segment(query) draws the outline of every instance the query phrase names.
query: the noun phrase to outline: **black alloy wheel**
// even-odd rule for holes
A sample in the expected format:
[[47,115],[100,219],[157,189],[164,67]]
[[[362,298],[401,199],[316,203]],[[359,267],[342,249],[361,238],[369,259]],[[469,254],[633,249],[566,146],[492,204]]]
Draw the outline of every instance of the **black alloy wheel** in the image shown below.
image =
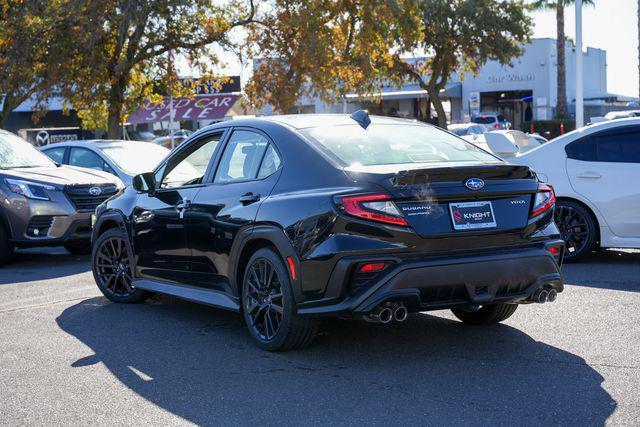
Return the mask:
[[114,302],[133,303],[142,301],[148,298],[151,294],[142,290],[136,289],[133,283],[128,245],[125,237],[118,229],[112,229],[99,236],[93,248],[92,263],[94,278],[99,288],[106,297]]
[[566,247],[564,258],[565,261],[573,261],[589,254],[594,250],[596,242],[596,228],[595,223],[588,211],[578,204],[570,201],[560,201],[556,203],[555,212],[555,221],[560,233],[561,238],[564,240]]
[[316,318],[303,318],[297,315],[289,272],[282,259],[276,251],[270,248],[263,248],[254,253],[246,267],[242,283],[242,305],[244,318],[250,333],[259,347],[271,351],[281,351],[301,348],[310,344],[317,334],[319,322]]
[[249,267],[246,282],[248,286],[244,301],[244,308],[250,320],[250,325],[258,336],[265,341],[270,341],[274,339],[278,332],[283,319],[284,312],[282,286],[277,272],[272,264],[266,258],[259,258],[252,263]]

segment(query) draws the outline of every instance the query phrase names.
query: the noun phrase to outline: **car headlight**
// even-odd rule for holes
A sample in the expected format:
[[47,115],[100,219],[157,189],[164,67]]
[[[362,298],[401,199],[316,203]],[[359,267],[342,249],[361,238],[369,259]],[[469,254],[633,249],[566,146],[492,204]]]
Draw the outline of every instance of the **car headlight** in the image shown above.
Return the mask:
[[55,187],[26,181],[6,178],[4,181],[10,190],[15,193],[31,199],[44,200],[50,200],[47,191],[55,190]]

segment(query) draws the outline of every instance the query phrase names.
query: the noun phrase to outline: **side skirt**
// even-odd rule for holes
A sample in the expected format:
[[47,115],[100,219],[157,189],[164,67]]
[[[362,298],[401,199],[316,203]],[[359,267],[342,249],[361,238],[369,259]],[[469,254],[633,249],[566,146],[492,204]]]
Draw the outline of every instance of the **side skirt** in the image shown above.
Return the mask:
[[134,280],[133,285],[138,288],[158,293],[174,296],[186,300],[236,312],[240,312],[240,307],[239,303],[236,299],[217,291],[193,287],[192,286],[171,284],[147,279]]

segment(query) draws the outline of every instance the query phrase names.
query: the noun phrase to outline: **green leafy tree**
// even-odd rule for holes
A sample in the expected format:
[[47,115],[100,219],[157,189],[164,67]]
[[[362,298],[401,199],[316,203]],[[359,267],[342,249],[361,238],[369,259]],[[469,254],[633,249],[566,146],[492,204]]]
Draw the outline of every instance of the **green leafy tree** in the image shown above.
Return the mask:
[[446,128],[446,114],[438,94],[445,89],[451,75],[455,72],[466,72],[477,73],[483,64],[490,60],[496,60],[505,65],[513,58],[522,54],[522,45],[528,41],[531,34],[531,20],[526,13],[527,9],[523,1],[485,0],[420,0],[421,31],[418,37],[411,41],[403,40],[402,45],[409,45],[412,51],[426,52],[426,59],[418,65],[403,59],[397,53],[395,69],[397,73],[414,81],[426,91],[437,115],[439,126]]
[[403,49],[402,40],[414,40],[419,30],[420,23],[417,17],[416,1],[410,0],[274,0],[267,3],[250,29],[247,44],[248,56],[257,58],[253,76],[246,88],[249,99],[259,108],[268,103],[278,112],[292,112],[301,96],[319,97],[326,102],[338,102],[344,94],[352,92],[371,95],[384,82],[397,77],[391,71],[394,50]]
[[235,28],[242,27],[252,21],[255,8],[252,0],[247,1],[233,0],[225,5],[216,0],[67,0],[69,13],[66,18],[71,24],[70,35],[76,42],[63,66],[67,77],[61,89],[66,99],[90,125],[98,127],[106,126],[108,138],[116,138],[119,134],[121,125],[128,114],[146,99],[159,97],[159,93],[180,94],[184,87],[178,82],[171,56],[172,52],[192,58],[195,66],[204,74],[210,73],[218,60],[211,46],[230,46],[230,36]]
[[[535,0],[532,5],[534,9],[548,9],[555,10],[556,14],[556,28],[557,32],[556,45],[557,67],[557,94],[556,117],[560,118],[564,118],[568,116],[568,112],[566,92],[566,83],[565,46],[564,11],[565,7],[574,4],[576,0]],[[583,0],[583,5],[594,5],[592,0]]]
[[33,96],[43,111],[47,97],[52,91],[60,76],[58,64],[60,51],[64,49],[65,42],[53,43],[65,30],[65,21],[60,19],[64,10],[59,0],[52,0],[45,2],[34,0],[0,0],[0,99],[2,103],[0,114],[0,127],[4,127],[10,113],[23,102]]

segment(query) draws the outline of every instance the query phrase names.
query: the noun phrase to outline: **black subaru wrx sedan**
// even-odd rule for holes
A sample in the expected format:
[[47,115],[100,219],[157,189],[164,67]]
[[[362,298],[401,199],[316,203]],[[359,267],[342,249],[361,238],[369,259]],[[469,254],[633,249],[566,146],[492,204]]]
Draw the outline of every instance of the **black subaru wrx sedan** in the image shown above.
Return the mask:
[[112,301],[124,303],[141,302],[156,292],[242,313],[257,345],[270,351],[306,347],[316,335],[320,318],[326,316],[357,317],[380,323],[405,321],[409,313],[450,308],[461,321],[472,324],[492,324],[509,318],[520,304],[552,302],[564,288],[560,268],[564,247],[553,220],[555,197],[552,188],[540,182],[527,167],[507,164],[491,154],[447,132],[421,123],[373,116],[361,110],[351,115],[311,115],[277,116],[220,123],[199,131],[166,158],[154,171],[137,176],[127,190],[98,207],[93,237],[93,273],[100,290]]

